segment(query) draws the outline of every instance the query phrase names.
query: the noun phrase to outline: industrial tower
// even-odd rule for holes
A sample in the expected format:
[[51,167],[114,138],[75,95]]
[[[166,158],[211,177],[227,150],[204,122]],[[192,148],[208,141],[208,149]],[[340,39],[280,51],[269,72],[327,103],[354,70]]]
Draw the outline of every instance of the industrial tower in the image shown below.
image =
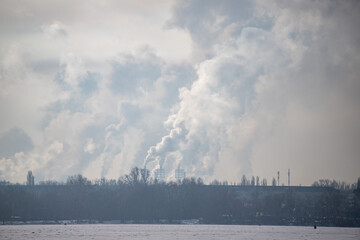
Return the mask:
[[178,182],[179,182],[187,177],[186,176],[185,170],[180,168],[180,164],[177,169],[175,171],[175,178],[177,181]]
[[160,168],[156,169],[154,173],[155,173],[155,179],[160,182],[164,182],[165,180],[165,171],[162,167],[161,165]]

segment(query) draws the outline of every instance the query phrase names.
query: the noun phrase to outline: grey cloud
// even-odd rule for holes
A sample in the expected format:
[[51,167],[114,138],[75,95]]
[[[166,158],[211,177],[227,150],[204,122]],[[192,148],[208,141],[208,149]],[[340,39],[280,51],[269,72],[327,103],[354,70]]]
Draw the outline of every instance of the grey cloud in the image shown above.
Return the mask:
[[[106,33],[118,28],[115,19],[130,9],[114,2],[89,4],[85,1],[75,5],[55,1],[51,9],[40,1],[25,2],[20,10],[13,1],[2,1],[0,9],[0,32],[8,37],[3,42],[6,49],[14,39],[25,39],[32,42],[45,41],[40,26],[51,26],[56,19],[61,25],[47,30],[51,36],[65,40],[46,41],[46,46],[39,45],[34,51],[42,51],[37,58],[30,54],[23,68],[31,67],[36,73],[20,68],[22,56],[11,51],[4,57],[0,67],[8,88],[14,96],[23,79],[45,79],[26,85],[26,90],[51,82],[56,88],[45,104],[40,104],[40,96],[36,101],[45,114],[42,131],[36,137],[45,143],[17,159],[19,164],[15,167],[9,164],[2,168],[14,172],[27,163],[50,168],[37,167],[46,177],[55,173],[62,177],[80,172],[93,177],[106,176],[117,177],[133,167],[142,165],[147,155],[150,169],[161,163],[169,173],[179,164],[187,171],[187,175],[236,181],[245,173],[271,178],[275,171],[290,167],[294,176],[293,183],[309,184],[319,176],[349,181],[358,176],[359,136],[359,55],[360,30],[358,32],[360,4],[356,1],[199,1],[177,1],[167,27],[184,29],[192,36],[193,56],[188,62],[174,63],[158,57],[154,50],[143,48],[137,51],[129,47],[129,53],[111,54],[120,50],[105,49],[103,56],[101,47],[110,43],[128,46],[122,39],[129,29],[122,29],[121,36]],[[87,36],[98,36],[90,46],[99,44],[99,53],[84,53],[78,42]],[[109,7],[114,11],[98,23],[89,18],[94,13],[102,15]],[[9,104],[6,95],[2,95],[4,110],[15,104]],[[4,75],[10,65],[13,74]],[[71,49],[73,54],[65,52],[61,57],[56,55]],[[13,79],[18,80],[19,86],[12,85]],[[131,4],[131,11],[138,11],[136,6]],[[13,111],[21,112],[23,104]],[[55,85],[48,76],[55,76]],[[60,51],[46,50],[59,47]],[[75,41],[69,44],[67,37]],[[96,35],[98,30],[105,35]],[[81,27],[85,32],[77,32]],[[44,59],[54,59],[46,63]],[[141,8],[145,13],[149,9]],[[9,13],[16,10],[17,14]]]
[[90,96],[98,90],[98,85],[100,81],[101,83],[101,75],[97,73],[91,72],[88,71],[84,77],[83,76],[78,85],[82,95],[89,96]]
[[161,98],[161,104],[166,108],[170,108],[174,106],[179,100],[178,95],[179,97],[179,89],[185,87],[189,88],[196,79],[197,78],[196,71],[191,65],[185,64],[180,65],[172,65],[168,67],[164,70],[163,80],[162,82],[164,89],[164,94]]
[[55,21],[54,23],[48,24],[42,26],[42,31],[43,29],[44,34],[50,38],[58,38],[67,37],[68,35],[68,31],[66,28],[61,22]]
[[58,116],[58,114],[64,111],[68,111],[71,113],[85,112],[89,109],[86,108],[85,102],[86,98],[84,98],[80,95],[72,95],[69,99],[63,100],[59,100],[50,104],[44,108],[44,117],[43,117],[41,126],[45,129],[51,122],[53,120]]
[[11,157],[16,153],[17,153],[21,152],[26,153],[30,151],[34,148],[34,145],[32,140],[28,134],[22,129],[17,127],[14,127],[3,134],[0,138],[0,158],[7,158]]
[[147,55],[145,59],[137,59],[130,55],[124,56],[121,62],[115,62],[113,65],[113,70],[111,78],[111,89],[114,94],[120,94],[125,96],[134,94],[136,95],[141,94],[141,90],[148,91],[152,86],[152,85],[161,74],[161,64],[159,59],[151,53],[144,53]]
[[128,102],[123,102],[121,105],[120,110],[121,108],[121,114],[126,118],[128,122],[133,124],[137,121],[142,118],[142,111],[139,106]]
[[177,1],[173,10],[173,17],[168,23],[168,27],[177,27],[187,29],[190,33],[195,45],[193,49],[196,55],[200,55],[200,59],[209,58],[214,56],[213,47],[221,42],[228,44],[232,44],[233,39],[240,35],[241,29],[245,26],[253,26],[265,28],[269,28],[270,18],[265,17],[261,18],[256,18],[255,13],[255,1],[234,1]]
[[[122,39],[132,29],[119,28],[118,20],[127,17],[140,21],[139,26],[148,18],[154,16],[154,10],[159,11],[157,3],[152,6],[153,10],[138,4],[111,2],[104,3],[96,2],[89,4],[84,1],[75,5],[54,0],[50,5],[36,0],[30,4],[24,2],[1,1],[0,7],[0,29],[1,41],[4,47],[0,54],[7,53],[0,58],[1,80],[5,79],[9,89],[1,89],[0,94],[8,111],[13,112],[17,122],[21,122],[28,127],[39,145],[30,152],[24,148],[25,155],[10,158],[16,160],[16,165],[9,161],[4,161],[0,169],[8,169],[3,175],[11,181],[20,181],[22,176],[26,176],[26,172],[30,166],[40,179],[48,177],[64,180],[67,175],[85,172],[92,163],[99,161],[95,171],[86,172],[92,177],[107,176],[117,177],[126,172],[133,166],[142,164],[148,148],[155,143],[164,133],[163,123],[172,106],[178,101],[178,88],[189,84],[193,79],[189,80],[191,74],[184,72],[180,78],[179,72],[191,70],[192,66],[185,64],[174,67],[156,55],[154,51],[144,48],[136,50],[138,42],[128,48],[127,42]],[[150,39],[139,40],[139,44],[164,43],[162,37],[149,37]],[[83,37],[90,36],[97,38],[91,40],[96,45],[96,50],[88,49],[87,42],[82,44]],[[159,23],[151,20],[148,27],[152,30],[163,32]],[[14,49],[18,48],[26,53],[26,63],[23,56],[8,48],[17,42]],[[25,100],[32,108],[22,109],[25,105],[15,104],[18,99]],[[115,53],[125,48],[117,45],[125,45],[130,52],[134,50],[133,54]],[[38,119],[19,119],[19,116],[38,116]],[[15,76],[2,74],[10,67]],[[168,4],[160,3],[162,10],[158,13],[162,15]],[[106,17],[99,22],[95,16],[102,16],[106,10]],[[145,17],[136,11],[140,8],[149,16]],[[116,45],[114,49],[108,47],[110,39]],[[42,90],[52,97],[35,96],[42,93]],[[88,143],[92,143],[90,138],[96,146],[87,148]],[[8,125],[12,118],[2,120]],[[19,92],[26,93],[26,97],[18,96]],[[102,54],[103,45],[107,45],[104,50],[107,54]],[[130,37],[139,34],[136,30]],[[53,39],[44,39],[44,34]],[[109,127],[120,125],[119,129]],[[97,169],[102,169],[102,173],[98,174]],[[170,37],[178,35],[170,32]],[[129,16],[129,7],[133,11]],[[104,34],[98,36],[98,30]],[[36,128],[41,124],[41,129]],[[16,79],[17,85],[13,84]],[[148,37],[146,33],[142,36]]]
[[31,66],[34,71],[40,73],[52,74],[53,72],[57,71],[59,64],[59,60],[55,58],[53,59],[44,59],[34,62],[31,63]]
[[[114,69],[111,76],[112,83],[107,86],[103,77],[99,74],[86,72],[87,74],[74,82],[79,83],[76,89],[64,81],[64,74],[59,74],[57,81],[63,90],[69,92],[69,98],[55,102],[47,107],[47,117],[44,121],[44,126],[48,126],[64,112],[73,115],[89,112],[93,109],[85,107],[88,95],[97,92],[92,99],[97,100],[101,95],[106,93],[106,99],[110,96],[115,107],[115,111],[101,113],[102,116],[96,116],[98,124],[85,126],[76,140],[80,144],[81,152],[77,151],[77,160],[73,164],[72,171],[85,172],[92,163],[98,161],[101,169],[100,176],[112,176],[117,168],[117,176],[127,171],[129,167],[141,165],[148,148],[155,143],[164,133],[163,123],[170,109],[178,100],[179,88],[190,85],[194,81],[195,75],[193,68],[188,64],[166,65],[153,53],[142,50],[140,55],[120,55],[119,59],[113,63]],[[114,81],[119,79],[128,84],[126,90],[113,88]],[[131,138],[135,138],[139,148],[131,149]],[[90,140],[96,146],[92,152],[86,147]],[[71,148],[64,148],[65,152],[75,151]],[[99,89],[97,85],[108,87]],[[142,88],[142,92],[137,91],[136,88]],[[133,132],[139,135],[132,136]],[[114,75],[120,77],[114,79]],[[111,91],[113,94],[108,95]]]
[[[359,19],[356,15],[356,10],[360,5],[353,2],[343,6],[337,3],[283,2],[262,3],[258,2],[254,5],[257,9],[244,7],[246,13],[236,16],[230,8],[235,9],[245,3],[239,1],[228,6],[226,2],[203,4],[179,1],[175,9],[175,16],[172,23],[190,31],[197,47],[204,49],[198,69],[198,80],[189,88],[183,90],[180,95],[180,107],[172,120],[173,126],[159,143],[150,148],[146,160],[166,161],[166,156],[175,152],[179,152],[186,170],[194,174],[217,176],[227,173],[235,179],[243,173],[257,172],[266,177],[271,177],[274,172],[286,165],[300,169],[299,165],[308,166],[312,160],[329,167],[324,169],[312,168],[309,172],[314,180],[317,171],[322,174],[328,172],[336,176],[334,163],[339,162],[342,156],[350,163],[358,153],[357,148],[349,149],[359,130],[352,120],[359,119],[359,112],[357,106],[359,91],[358,70],[353,64],[358,61],[359,44],[353,40],[358,39],[358,31],[353,32]],[[348,150],[329,154],[323,150],[310,147],[306,141],[323,147],[327,145],[332,149],[344,148]],[[177,129],[182,121],[186,134],[181,143],[175,140],[179,138],[171,133]],[[297,132],[297,128],[303,128],[298,140],[291,143],[291,133]],[[336,132],[343,141],[329,141],[329,134]],[[225,29],[235,23],[235,34],[227,35]],[[347,111],[352,117],[336,117],[336,111],[340,114]],[[262,19],[271,19],[271,25],[261,25]],[[270,142],[275,139],[281,143],[277,148]],[[303,172],[303,178],[295,181],[306,182],[307,173]],[[225,37],[230,42],[222,41],[221,37]],[[260,154],[267,148],[267,155]],[[353,122],[344,126],[341,122]],[[288,139],[278,140],[287,135]],[[336,96],[336,102],[330,96]],[[300,112],[297,116],[295,108]],[[322,128],[316,125],[322,123]],[[296,152],[296,157],[290,158]]]
[[[177,1],[177,2],[173,10],[174,12],[173,19],[168,23],[183,27],[191,29],[189,30],[195,29],[193,30],[199,29],[202,31],[211,31],[213,26],[213,28],[218,27],[225,26],[235,22],[247,22],[253,17],[255,5],[253,1],[249,1],[245,0],[241,1],[233,0],[225,2],[221,2],[214,0],[208,1],[205,0],[201,1]],[[216,24],[216,17],[224,17],[224,19],[217,23]],[[219,26],[215,25],[219,23]]]
[[67,99],[59,100],[48,105],[44,110],[45,114],[42,125],[44,127],[48,126],[47,125],[59,112],[67,110],[74,113],[77,112],[85,112],[88,110],[86,106],[86,102],[88,99],[90,97],[99,90],[98,84],[101,82],[101,75],[97,73],[87,71],[85,75],[79,77],[77,88],[72,87],[64,81],[64,71],[59,71],[55,76],[54,80],[63,90],[68,91],[70,95]]
[[[101,122],[93,125],[85,126],[79,135],[79,140],[80,144],[83,148],[79,155],[75,165],[72,170],[75,173],[81,173],[88,167],[90,163],[96,160],[104,151],[106,144],[105,139],[106,141],[106,127],[110,125],[112,121],[113,122],[117,120],[109,118],[107,121]],[[90,139],[94,143],[94,149],[90,152],[85,150]]]

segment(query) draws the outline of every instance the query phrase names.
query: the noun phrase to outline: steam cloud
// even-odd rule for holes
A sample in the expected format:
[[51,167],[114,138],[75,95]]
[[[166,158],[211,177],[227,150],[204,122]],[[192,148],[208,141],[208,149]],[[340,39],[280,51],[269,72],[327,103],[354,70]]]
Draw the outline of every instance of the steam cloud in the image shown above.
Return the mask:
[[[175,10],[175,16],[172,23],[188,30],[192,35],[195,47],[194,54],[199,61],[197,68],[198,78],[191,87],[180,89],[180,102],[174,114],[169,117],[166,123],[169,134],[165,135],[160,142],[150,148],[145,159],[145,165],[156,163],[171,172],[180,162],[190,176],[201,176],[206,180],[214,178],[222,179],[225,175],[228,179],[236,181],[243,174],[254,174],[253,167],[257,170],[257,174],[268,177],[272,175],[266,168],[275,162],[279,169],[287,171],[287,167],[306,170],[305,176],[309,174],[321,176],[322,170],[309,167],[310,162],[316,160],[336,163],[338,159],[344,159],[339,152],[349,160],[357,158],[355,148],[346,152],[331,150],[337,149],[347,141],[359,142],[357,137],[349,132],[337,115],[326,106],[332,106],[342,112],[342,106],[351,110],[353,116],[359,117],[359,112],[354,105],[355,91],[349,91],[352,95],[344,96],[344,83],[358,87],[359,82],[354,77],[358,71],[346,64],[350,60],[359,62],[333,39],[326,36],[341,34],[343,45],[358,52],[360,46],[353,41],[360,37],[348,28],[335,27],[354,23],[355,11],[359,6],[352,3],[342,5],[335,2],[330,4],[288,3],[285,8],[279,4],[270,5],[266,3],[254,2],[235,3],[234,6],[221,3],[213,3],[212,7],[219,11],[215,13],[202,9],[200,20],[196,12],[202,4],[192,2],[186,5],[179,2]],[[234,14],[230,7],[242,9],[244,14]],[[340,96],[335,103],[331,95]],[[326,10],[335,8],[337,13]],[[337,61],[338,56],[345,61]],[[340,138],[346,141],[340,143]],[[327,127],[334,126],[333,130]],[[209,27],[210,22],[214,27]]]
[[[145,166],[154,161],[161,166],[167,165],[172,170],[180,163],[190,175],[201,176],[205,178],[214,176],[218,165],[228,166],[230,164],[236,164],[236,174],[251,172],[249,159],[236,143],[247,141],[255,129],[244,114],[253,96],[253,90],[248,87],[254,79],[244,67],[236,56],[221,56],[203,62],[198,69],[198,78],[189,89],[183,87],[180,91],[180,103],[176,114],[171,114],[165,124],[169,131],[168,135],[164,136],[160,142],[150,148],[145,159]],[[240,129],[246,124],[246,129]],[[176,155],[175,161],[173,155]]]
[[78,6],[54,0],[55,6],[24,1],[20,4],[5,0],[0,2],[0,23],[2,46],[0,53],[0,108],[2,115],[0,127],[0,139],[9,144],[11,139],[18,139],[8,147],[0,149],[0,178],[15,182],[25,182],[27,170],[32,170],[38,181],[49,179],[64,181],[67,176],[80,173],[91,179],[102,177],[115,179],[129,172],[132,167],[144,165],[151,170],[160,166],[164,168],[170,181],[174,169],[181,165],[187,176],[202,177],[207,182],[214,179],[238,182],[243,174],[251,174],[270,179],[279,171],[283,173],[292,168],[294,184],[310,184],[318,178],[332,178],[352,182],[358,177],[360,146],[360,93],[360,60],[359,1],[153,1],[135,5],[121,1],[101,4],[97,1],[79,1]]

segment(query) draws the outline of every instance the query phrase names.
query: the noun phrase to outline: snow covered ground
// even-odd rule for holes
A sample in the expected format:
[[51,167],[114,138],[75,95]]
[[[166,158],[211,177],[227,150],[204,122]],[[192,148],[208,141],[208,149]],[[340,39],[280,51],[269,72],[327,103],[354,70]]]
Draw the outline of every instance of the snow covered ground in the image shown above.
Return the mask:
[[83,225],[7,225],[0,226],[0,239],[36,239],[40,240],[51,239],[64,239],[68,240],[83,239],[93,239],[97,240],[116,239],[148,239],[152,240],[173,239],[197,239],[201,240],[218,239],[240,239],[245,240],[286,239],[300,240],[309,239],[340,240],[360,239],[360,228],[349,228],[319,227],[315,229],[311,227],[266,226],[211,225],[154,225],[118,224],[114,225],[100,224],[85,224]]

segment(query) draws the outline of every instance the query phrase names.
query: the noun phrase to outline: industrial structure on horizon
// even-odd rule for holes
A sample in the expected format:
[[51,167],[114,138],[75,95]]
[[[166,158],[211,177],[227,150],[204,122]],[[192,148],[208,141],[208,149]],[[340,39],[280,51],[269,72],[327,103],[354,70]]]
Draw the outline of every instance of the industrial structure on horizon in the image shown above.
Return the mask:
[[165,169],[161,168],[163,167],[161,165],[159,168],[154,171],[155,179],[160,182],[164,182],[166,178],[164,177],[166,176],[165,173]]
[[179,182],[187,177],[186,176],[185,170],[180,168],[180,164],[177,169],[175,171],[175,178],[177,181],[178,182]]
[[[155,169],[154,173],[154,177],[158,182],[162,182],[166,181],[166,174],[165,169],[160,166],[159,168]],[[177,182],[179,182],[186,178],[186,174],[185,170],[180,168],[180,164],[176,170],[175,168],[175,178]]]

